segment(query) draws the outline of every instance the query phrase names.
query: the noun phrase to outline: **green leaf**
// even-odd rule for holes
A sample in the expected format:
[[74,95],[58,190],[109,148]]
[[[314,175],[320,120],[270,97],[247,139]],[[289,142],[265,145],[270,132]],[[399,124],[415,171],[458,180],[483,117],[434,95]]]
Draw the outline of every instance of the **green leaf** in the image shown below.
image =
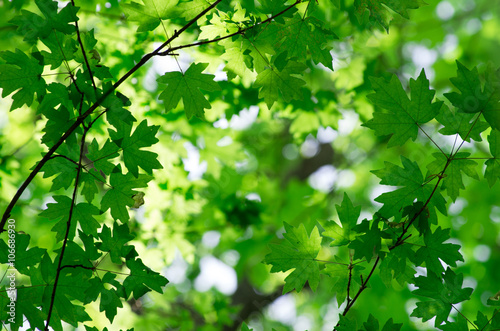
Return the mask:
[[102,251],[109,252],[112,262],[117,264],[121,264],[122,262],[121,258],[127,255],[134,246],[125,245],[130,241],[136,237],[131,234],[127,224],[118,225],[120,224],[114,222],[113,227],[112,236],[111,233],[111,229],[105,225],[103,225],[102,229],[98,236],[101,239],[102,243],[97,243],[98,249]]
[[179,0],[171,0],[167,1],[157,0],[141,0],[144,5],[134,2],[123,4],[121,6],[126,14],[128,20],[140,23],[137,32],[152,31],[164,20],[176,17],[176,7]]
[[240,331],[251,331],[254,329],[250,329],[246,323],[244,321],[241,326],[241,327]]
[[248,72],[246,63],[246,56],[241,49],[236,47],[228,48],[225,52],[221,57],[221,59],[225,60],[226,64],[223,71],[227,72],[228,78],[230,80],[237,76],[244,77],[245,73]]
[[495,309],[492,315],[491,319],[489,318],[484,314],[480,311],[478,311],[477,315],[476,320],[474,323],[478,328],[479,330],[486,331],[498,331],[500,328],[500,310],[496,309]]
[[[30,236],[26,234],[16,233],[14,239],[15,237],[15,257],[14,266],[17,271],[22,274],[29,275],[29,269],[40,262],[46,250],[39,247],[34,247],[28,248],[30,240]],[[10,246],[2,239],[0,241],[0,263],[4,264],[8,264],[9,260],[8,258]]]
[[393,75],[390,82],[383,78],[371,78],[373,88],[376,93],[367,96],[375,106],[383,109],[386,111],[376,110],[374,113],[374,118],[365,123],[364,126],[372,128],[378,136],[392,135],[388,143],[388,147],[401,146],[410,138],[414,141],[422,124],[426,123],[435,118],[442,106],[442,102],[432,102],[435,94],[434,90],[429,89],[429,82],[425,75],[424,69],[416,80],[410,78],[411,100],[409,99],[400,82],[397,76]]
[[352,316],[344,316],[341,314],[339,314],[339,321],[336,327],[335,328],[336,331],[356,331],[358,330],[357,325],[357,319]]
[[370,313],[367,322],[364,322],[363,325],[365,330],[368,331],[379,331],[379,323],[377,319],[371,314]]
[[44,65],[50,65],[52,70],[56,69],[61,66],[62,62],[66,62],[73,60],[75,51],[77,50],[76,41],[70,36],[58,31],[56,31],[45,38],[41,41],[50,49],[50,53],[43,50],[40,52],[44,59]]
[[437,222],[437,216],[434,207],[438,209],[444,216],[447,213],[445,201],[439,191],[433,193],[435,184],[429,183],[424,183],[424,178],[416,162],[413,162],[401,155],[402,168],[389,162],[385,162],[385,169],[370,171],[382,180],[379,184],[396,186],[401,187],[391,192],[384,193],[374,200],[385,205],[378,211],[384,218],[388,219],[394,216],[396,221],[401,220],[403,208],[414,203],[415,198],[416,200],[425,203],[432,194],[432,197],[428,205],[431,222]]
[[141,259],[137,258],[138,259],[127,259],[126,264],[130,271],[130,275],[124,280],[123,285],[125,289],[125,295],[127,299],[132,292],[135,299],[139,298],[151,290],[153,290],[159,293],[163,293],[162,287],[168,284],[168,280],[158,273],[151,270],[151,269],[144,265]]
[[[130,100],[124,95],[118,92],[109,96],[103,101],[102,106],[107,109],[106,114],[106,118],[109,123],[116,128],[120,129],[124,123],[131,125],[132,123],[136,122],[136,120],[129,110],[125,109],[124,106],[130,106],[131,104]],[[110,86],[106,86],[106,88],[111,88]]]
[[462,288],[463,280],[463,274],[457,275],[448,267],[442,278],[437,276],[434,272],[428,270],[427,277],[421,276],[415,278],[415,284],[418,288],[413,291],[415,294],[433,299],[432,301],[420,302],[417,303],[417,307],[410,316],[421,317],[424,322],[435,316],[435,325],[436,327],[445,322],[452,308],[451,304],[456,304],[463,301],[468,300],[473,290],[472,288]]
[[401,329],[403,325],[402,323],[393,323],[393,319],[391,318],[390,318],[383,327],[382,330],[383,331],[397,331],[401,330]]
[[143,120],[131,135],[132,126],[124,123],[121,128],[115,131],[108,129],[111,139],[122,149],[124,162],[128,170],[137,178],[139,174],[138,167],[144,169],[147,173],[152,175],[152,169],[161,169],[163,168],[157,159],[158,155],[155,153],[148,151],[141,150],[141,148],[150,146],[159,141],[155,136],[160,126],[148,126],[146,120]]
[[206,0],[194,0],[192,1],[188,1],[182,2],[177,5],[178,11],[178,12],[182,13],[179,15],[183,17],[188,21],[193,19],[205,9],[210,6],[211,3]]
[[85,172],[80,173],[80,181],[82,186],[81,193],[85,198],[87,202],[91,203],[92,202],[95,195],[99,193],[99,189],[96,184],[96,178],[99,178],[100,174],[94,169],[88,169],[89,173]]
[[407,263],[407,259],[413,261],[415,252],[407,245],[399,245],[388,253],[384,258],[380,264],[380,276],[385,285],[389,288],[391,287],[392,279],[395,279],[401,286],[405,286],[413,280],[415,272],[411,263]]
[[47,218],[52,222],[55,221],[59,221],[52,227],[52,231],[57,233],[56,238],[57,241],[62,241],[65,237],[67,232],[68,239],[72,240],[74,237],[76,229],[76,222],[71,222],[70,225],[69,232],[67,229],[67,224],[69,216],[69,213],[72,201],[68,196],[57,195],[52,197],[57,203],[48,203],[47,208],[40,213],[39,216]]
[[[56,237],[58,241],[63,240],[66,234],[66,228],[72,201],[68,196],[57,195],[53,197],[56,203],[47,203],[47,209],[43,210],[39,215],[43,217],[47,218],[51,221],[61,220],[52,229],[58,233]],[[78,221],[83,231],[94,236],[97,236],[97,230],[101,224],[94,219],[93,215],[98,215],[100,212],[98,208],[88,203],[79,203],[74,206],[70,229],[68,234],[68,238],[71,239],[74,237],[76,229],[76,222]]]
[[278,100],[280,92],[285,102],[289,102],[293,99],[301,99],[303,98],[301,87],[306,84],[302,79],[295,76],[296,75],[300,75],[306,68],[306,66],[298,62],[286,60],[286,53],[281,53],[280,55],[274,58],[274,66],[269,66],[263,71],[259,73],[256,80],[255,79],[254,87],[259,88],[259,98],[263,98],[269,109]]
[[111,216],[116,220],[120,220],[126,223],[129,219],[129,215],[126,206],[132,207],[134,203],[132,196],[138,192],[132,189],[138,188],[147,187],[147,184],[153,177],[144,174],[140,174],[136,177],[130,173],[123,175],[121,172],[121,167],[117,166],[110,176],[110,184],[112,188],[107,191],[101,201],[101,211],[104,212],[110,209],[111,211]]
[[85,233],[93,235],[95,237],[97,237],[97,229],[100,228],[100,223],[94,219],[93,215],[99,215],[101,211],[97,207],[88,203],[79,203],[75,205],[73,213],[75,220],[78,220],[82,229]]
[[416,9],[425,4],[422,0],[402,0],[398,1],[394,0],[355,0],[354,5],[356,9],[356,13],[358,20],[362,21],[363,16],[365,16],[365,11],[368,11],[369,19],[371,22],[380,24],[388,33],[390,23],[392,19],[392,16],[387,8],[391,9],[399,14],[404,18],[409,19],[408,9]]
[[[446,321],[445,325],[440,325],[439,328],[440,329],[444,331],[469,331],[468,323],[465,317],[464,317],[460,314],[459,314],[455,317],[456,321],[454,322]],[[484,330],[483,328],[479,328],[480,330]]]
[[112,323],[117,313],[117,308],[124,307],[115,287],[109,289],[104,286],[104,284],[109,284],[113,286],[120,285],[115,279],[116,275],[110,272],[106,272],[106,273],[102,278],[102,280],[96,277],[89,280],[89,286],[86,291],[86,301],[83,303],[89,303],[93,301],[96,301],[99,296],[101,298],[99,308],[100,312],[104,311],[107,318]]
[[495,184],[497,179],[500,178],[500,130],[492,129],[488,138],[489,146],[491,154],[492,154],[493,158],[489,159],[485,162],[486,167],[484,176],[488,181],[489,186],[491,187]]
[[433,234],[429,232],[424,235],[425,246],[420,247],[416,252],[413,261],[416,265],[421,265],[424,261],[426,264],[426,269],[438,274],[444,271],[444,269],[440,261],[441,260],[451,266],[456,267],[457,265],[456,261],[465,261],[459,251],[460,247],[459,245],[449,243],[443,244],[446,240],[450,239],[450,229],[442,229],[438,227]]
[[329,41],[339,38],[333,32],[325,29],[325,23],[312,16],[307,17],[297,14],[291,19],[286,19],[283,25],[279,24],[271,26],[275,29],[275,31],[279,46],[275,47],[277,53],[288,52],[288,56],[304,63],[309,53],[315,64],[321,64],[333,71],[333,59],[330,51],[332,50]]
[[50,191],[54,191],[58,190],[62,188],[66,189],[70,187],[74,180],[76,176],[77,164],[72,162],[64,157],[55,157],[47,162],[42,168],[41,172],[44,172],[43,178],[48,178],[53,176],[57,176],[52,180],[52,185]]
[[444,127],[439,130],[440,133],[444,135],[452,135],[459,134],[462,139],[468,142],[472,139],[476,141],[482,141],[480,133],[490,127],[488,123],[480,120],[476,120],[477,115],[458,111],[459,110],[453,111],[444,104],[439,114],[436,118]]
[[283,235],[287,242],[280,244],[271,244],[271,252],[264,259],[265,263],[272,265],[271,272],[283,272],[294,269],[286,278],[283,293],[287,293],[295,289],[299,293],[307,280],[313,292],[317,288],[319,281],[319,266],[317,261],[315,260],[321,247],[321,237],[317,228],[313,229],[309,237],[303,224],[296,228],[284,222],[285,232]]
[[[479,177],[476,171],[477,162],[466,158],[470,157],[470,153],[460,152],[455,154],[446,169],[443,180],[443,188],[446,188],[449,196],[450,196],[454,202],[459,195],[459,189],[465,189],[462,179],[462,172],[468,176],[479,181]],[[448,162],[449,155],[445,155],[441,153],[433,153],[435,160],[428,165],[429,175],[435,175],[440,174]]]
[[361,211],[361,206],[354,207],[351,201],[345,192],[344,197],[341,205],[336,205],[336,207],[340,222],[341,226],[335,221],[328,221],[324,226],[325,231],[322,234],[322,236],[333,238],[334,241],[329,246],[340,246],[347,245],[355,238],[356,234],[354,231],[351,231],[353,227],[355,227]]
[[41,75],[43,72],[43,67],[38,60],[32,57],[28,57],[25,53],[18,49],[15,52],[7,51],[0,52],[0,56],[8,63],[0,65],[0,86],[2,89],[2,97],[6,97],[16,91],[12,97],[13,101],[10,109],[11,111],[24,105],[31,106],[35,92],[37,95],[38,99],[42,99],[46,92],[46,84]]
[[355,227],[355,231],[359,233],[364,233],[363,235],[357,236],[355,240],[350,243],[348,247],[354,250],[354,259],[360,259],[365,258],[369,262],[374,255],[378,255],[382,247],[381,244],[381,240],[384,235],[380,229],[378,224],[379,222],[378,220],[368,221],[366,218],[363,222]]
[[208,91],[220,90],[218,83],[213,80],[215,76],[210,74],[201,74],[209,64],[203,63],[194,64],[193,62],[185,73],[179,72],[168,72],[156,80],[160,83],[167,84],[167,86],[158,98],[163,100],[166,111],[174,109],[182,98],[187,118],[190,119],[193,115],[203,119],[204,117],[204,109],[210,109],[211,105],[200,90],[201,89]]
[[461,93],[454,92],[446,93],[445,96],[456,107],[461,111],[467,113],[475,113],[482,112],[487,122],[495,129],[500,130],[500,109],[499,105],[500,99],[500,88],[498,82],[500,78],[500,69],[496,71],[488,67],[484,87],[482,86],[476,66],[471,70],[468,69],[457,60],[457,77],[449,79]]
[[88,147],[88,151],[87,158],[93,161],[88,166],[93,166],[98,170],[103,172],[104,174],[109,175],[116,166],[112,163],[108,161],[119,156],[118,152],[120,149],[115,143],[108,139],[104,144],[104,146],[100,149],[95,137],[92,142]]
[[75,27],[73,23],[78,20],[77,14],[79,7],[73,7],[70,1],[60,11],[58,7],[58,2],[50,0],[35,0],[35,2],[44,17],[42,17],[29,11],[23,10],[21,15],[15,17],[9,22],[18,26],[18,30],[24,37],[24,41],[31,43],[35,43],[37,39],[43,39],[49,36],[55,30],[69,35],[75,32]]

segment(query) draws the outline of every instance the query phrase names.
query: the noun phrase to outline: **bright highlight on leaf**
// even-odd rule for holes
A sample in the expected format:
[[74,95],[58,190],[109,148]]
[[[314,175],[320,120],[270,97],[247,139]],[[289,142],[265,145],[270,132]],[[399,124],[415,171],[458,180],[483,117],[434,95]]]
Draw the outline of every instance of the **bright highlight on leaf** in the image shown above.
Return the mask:
[[301,87],[306,84],[301,78],[295,77],[306,69],[306,66],[298,62],[287,60],[287,53],[285,52],[275,58],[274,65],[268,67],[263,71],[259,73],[254,84],[256,88],[260,88],[259,97],[263,98],[269,109],[278,99],[280,94],[287,103],[293,99],[302,99],[302,92]]
[[220,89],[219,85],[214,80],[215,75],[207,74],[201,74],[209,64],[203,63],[194,64],[194,62],[185,73],[179,72],[168,72],[156,80],[160,83],[168,85],[158,97],[164,102],[165,110],[169,111],[175,108],[182,97],[185,112],[188,119],[194,116],[204,119],[204,109],[210,109],[211,105],[200,90],[215,91]]
[[317,288],[319,281],[319,266],[317,261],[315,260],[321,247],[321,237],[317,228],[313,229],[309,237],[303,224],[296,228],[284,222],[285,232],[283,235],[288,244],[271,244],[271,252],[265,258],[265,263],[272,265],[271,272],[283,272],[294,269],[286,278],[283,293],[287,293],[295,289],[298,293],[301,291],[307,281],[313,291]]
[[151,31],[155,29],[162,21],[176,16],[176,6],[179,0],[170,0],[166,1],[160,0],[141,0],[144,5],[134,2],[126,3],[120,5],[128,16],[128,20],[139,22],[138,32]]

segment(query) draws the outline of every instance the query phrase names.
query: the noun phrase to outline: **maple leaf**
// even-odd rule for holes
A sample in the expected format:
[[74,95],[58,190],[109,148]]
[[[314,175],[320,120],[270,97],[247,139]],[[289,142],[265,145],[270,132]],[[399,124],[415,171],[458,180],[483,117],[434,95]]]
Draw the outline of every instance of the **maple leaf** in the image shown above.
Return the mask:
[[159,293],[163,293],[162,288],[164,286],[168,283],[167,279],[156,272],[145,266],[140,258],[126,260],[126,265],[130,270],[130,275],[124,280],[123,284],[125,291],[125,296],[127,299],[132,292],[135,299],[138,299],[151,290],[153,290]]
[[151,31],[153,30],[164,20],[176,17],[176,7],[179,0],[171,0],[167,1],[159,0],[141,0],[144,5],[134,2],[123,4],[121,5],[124,11],[127,15],[127,19],[131,21],[135,21],[139,23],[138,32]]
[[155,153],[148,151],[141,150],[141,148],[150,146],[159,141],[155,136],[160,126],[148,126],[146,120],[143,120],[136,128],[132,135],[131,132],[132,126],[122,122],[121,128],[115,131],[108,129],[110,136],[114,143],[122,149],[123,157],[125,165],[130,172],[137,178],[139,174],[138,166],[145,170],[148,174],[152,174],[152,169],[161,169],[163,168],[157,159],[158,155]]
[[429,82],[425,75],[423,68],[417,80],[410,79],[411,97],[410,101],[399,80],[394,74],[389,82],[382,77],[378,78],[371,78],[370,80],[376,93],[366,96],[372,101],[375,106],[387,110],[383,112],[378,110],[374,111],[374,117],[363,125],[374,130],[376,135],[392,135],[388,143],[388,147],[401,146],[410,138],[415,141],[421,124],[427,123],[437,115],[443,103],[439,101],[437,102],[432,102],[435,94],[434,90],[429,89]]
[[[84,304],[87,304],[93,301],[96,301],[98,297],[101,297],[99,308],[101,312],[104,311],[106,316],[110,322],[112,322],[117,313],[117,307],[123,307],[120,297],[118,294],[117,290],[123,288],[119,282],[115,280],[116,274],[107,271],[101,279],[96,277],[89,280],[89,286],[85,292],[85,299]],[[117,288],[113,288],[109,289],[105,287],[105,284],[108,284]]]
[[[440,325],[439,328],[440,329],[444,331],[469,331],[468,323],[465,317],[460,314],[453,318],[456,320],[454,322],[446,321],[445,325]],[[478,329],[482,330],[486,330],[488,329],[480,328]]]
[[500,130],[492,129],[488,137],[488,141],[490,145],[490,151],[493,157],[494,158],[488,159],[485,163],[486,167],[484,176],[488,181],[490,188],[494,185],[497,179],[500,178]]
[[[370,313],[367,322],[363,322],[364,330],[367,331],[379,331],[379,323],[377,319],[371,314]],[[399,331],[401,328],[403,324],[394,324],[392,318],[390,318],[383,327],[381,331]]]
[[433,234],[429,232],[424,235],[424,240],[425,246],[420,247],[416,252],[412,260],[417,266],[425,262],[427,270],[431,271],[438,274],[445,270],[440,261],[441,260],[451,266],[455,267],[457,266],[456,261],[464,261],[462,256],[459,251],[460,246],[456,244],[446,243],[443,242],[450,239],[450,230],[438,227]]
[[490,331],[495,331],[500,330],[500,310],[496,309],[495,309],[493,313],[491,318],[489,318],[484,314],[480,311],[478,311],[477,315],[476,320],[474,323],[478,328],[479,330]]
[[393,278],[402,286],[404,286],[412,280],[415,273],[415,271],[410,263],[407,263],[407,259],[413,261],[415,252],[407,245],[399,245],[392,250],[385,256],[380,265],[380,276],[382,280],[387,287],[390,287]]
[[55,191],[62,188],[67,189],[72,183],[76,175],[77,166],[76,162],[73,162],[65,158],[53,158],[46,163],[40,171],[44,173],[43,178],[47,178],[49,177],[56,176],[52,181],[51,191]]
[[354,250],[354,259],[360,259],[365,258],[369,262],[374,255],[378,255],[382,248],[381,243],[381,239],[387,236],[380,230],[379,225],[379,220],[368,221],[366,218],[363,222],[355,227],[355,231],[359,233],[364,233],[361,235],[356,237],[356,239],[350,243],[348,247]]
[[11,23],[18,26],[18,30],[24,35],[24,41],[31,43],[35,43],[39,39],[47,38],[54,30],[67,34],[71,34],[76,31],[73,22],[78,21],[77,13],[80,7],[75,7],[69,2],[63,8],[59,10],[57,1],[47,0],[35,0],[35,3],[45,18],[26,10],[22,10],[20,15],[13,18],[10,22]]
[[227,62],[224,69],[228,76],[228,80],[233,79],[237,75],[241,77],[248,71],[246,63],[246,56],[242,50],[236,47],[231,47],[233,48],[226,49],[225,53],[220,57]]
[[380,25],[388,32],[389,28],[389,24],[393,17],[387,9],[388,8],[396,12],[406,19],[409,19],[408,10],[411,9],[417,9],[426,3],[421,0],[404,0],[400,1],[388,0],[355,0],[354,5],[356,9],[356,14],[359,21],[362,21],[363,16],[365,15],[365,11],[369,11],[369,20]]
[[424,322],[435,316],[435,325],[436,327],[446,321],[451,309],[451,305],[468,300],[473,290],[472,288],[462,288],[463,280],[463,274],[456,275],[450,268],[447,268],[442,278],[431,271],[428,272],[426,277],[422,276],[415,278],[415,286],[418,287],[413,293],[433,299],[432,301],[421,302],[417,302],[417,307],[410,316],[421,317]]
[[[47,218],[51,221],[61,220],[53,227],[53,231],[57,232],[56,240],[63,240],[66,234],[66,228],[72,201],[68,196],[57,195],[53,197],[56,202],[47,204],[47,209],[43,210],[39,215],[43,217]],[[71,239],[74,237],[76,229],[76,222],[78,221],[82,229],[85,233],[97,236],[97,230],[100,226],[100,223],[95,220],[93,216],[100,214],[99,208],[87,203],[79,203],[74,205],[70,229],[68,233],[68,238]]]
[[133,190],[135,188],[139,188],[146,187],[148,182],[153,178],[151,176],[140,174],[136,177],[130,173],[123,175],[121,172],[121,167],[117,166],[110,176],[110,184],[112,188],[106,192],[101,201],[101,211],[104,212],[111,208],[111,214],[114,219],[126,222],[129,220],[129,215],[126,206],[133,207],[135,202],[132,197],[132,196],[138,192]]
[[292,75],[300,75],[306,68],[305,64],[285,59],[287,58],[286,51],[275,58],[274,62],[274,66],[269,66],[263,71],[259,73],[255,81],[254,86],[257,88],[261,88],[259,91],[259,98],[263,98],[269,109],[278,100],[280,91],[285,102],[289,102],[293,99],[302,99],[302,92],[301,87],[306,84],[303,80]]
[[434,186],[429,183],[424,183],[424,178],[416,162],[413,162],[401,155],[402,168],[389,162],[385,162],[385,169],[370,171],[382,180],[379,184],[397,186],[401,187],[393,191],[384,193],[374,200],[384,204],[379,212],[382,216],[388,219],[394,216],[396,221],[400,220],[402,216],[402,212],[406,206],[413,204],[414,200],[420,201],[425,203],[432,193],[432,196],[428,204],[430,221],[434,223],[438,220],[434,207],[438,209],[443,215],[447,215],[447,211],[444,199],[439,191],[434,192]]
[[121,257],[127,256],[134,247],[125,244],[136,237],[132,234],[131,235],[128,225],[126,224],[119,225],[116,221],[113,225],[113,230],[111,236],[111,229],[107,225],[103,225],[101,231],[98,235],[102,242],[100,243],[96,243],[97,248],[102,251],[109,252],[110,257],[113,262],[118,264],[122,263]]
[[339,314],[339,321],[337,325],[335,327],[335,331],[354,331],[358,330],[357,323],[357,319],[352,316],[348,315],[349,316],[344,316],[343,314]]
[[88,154],[85,156],[92,161],[91,165],[92,165],[98,170],[103,172],[104,174],[109,175],[116,166],[112,163],[108,161],[118,156],[119,156],[118,152],[120,148],[113,142],[109,139],[105,142],[103,147],[99,149],[99,146],[95,138],[88,147]]
[[[477,163],[475,161],[467,159],[470,155],[470,153],[460,152],[453,155],[453,159],[446,169],[443,180],[443,188],[446,188],[449,196],[450,196],[454,202],[459,195],[459,189],[465,189],[462,179],[462,172],[468,176],[477,180],[479,180],[476,170]],[[433,175],[438,174],[442,171],[448,162],[449,155],[445,155],[441,153],[433,153],[435,160],[428,165],[429,174]]]
[[192,1],[188,1],[182,2],[177,5],[178,12],[180,12],[182,17],[183,17],[188,21],[193,19],[205,9],[212,4],[206,0],[194,0]]
[[[15,267],[18,272],[22,274],[29,275],[29,267],[36,265],[40,262],[46,250],[38,247],[34,247],[28,248],[30,240],[30,236],[26,234],[22,234],[18,232],[15,235],[16,256],[15,259]],[[0,242],[0,263],[4,264],[8,264],[9,261],[8,256],[9,252],[9,248],[3,239]]]
[[203,119],[204,117],[204,109],[210,109],[211,105],[200,90],[213,91],[220,90],[220,86],[214,80],[215,75],[207,74],[202,74],[202,72],[209,65],[205,63],[193,63],[185,73],[179,72],[167,72],[156,80],[160,83],[168,84],[165,90],[160,94],[159,99],[163,100],[166,111],[174,109],[182,98],[187,118],[190,119],[193,115]]
[[449,79],[461,93],[453,92],[444,94],[447,99],[462,112],[469,113],[476,113],[481,112],[492,128],[500,130],[500,87],[498,83],[500,79],[500,69],[495,71],[489,68],[486,74],[485,83],[483,88],[476,66],[471,70],[468,69],[457,60],[457,77]]
[[334,221],[328,221],[324,226],[325,231],[321,235],[335,239],[329,246],[341,246],[349,244],[355,237],[356,235],[355,231],[351,231],[353,227],[355,227],[360,214],[361,208],[360,206],[354,207],[351,201],[346,193],[344,193],[344,197],[341,205],[336,205],[336,209],[338,214],[341,225]]
[[287,242],[280,244],[271,244],[271,252],[264,259],[265,263],[272,265],[271,272],[283,272],[294,269],[285,279],[285,285],[283,289],[283,294],[287,293],[295,289],[299,293],[307,280],[313,292],[317,287],[319,282],[319,266],[317,261],[315,260],[321,247],[321,238],[317,226],[313,229],[309,238],[303,224],[296,228],[284,222],[285,232],[283,235]]
[[43,50],[40,52],[44,59],[44,65],[51,65],[51,70],[57,69],[64,61],[68,61],[72,60],[77,49],[76,46],[76,41],[70,36],[58,31],[56,31],[45,38],[41,41],[48,47],[51,52],[48,52]]
[[307,17],[297,14],[291,19],[286,19],[284,24],[273,24],[274,32],[271,28],[270,33],[276,34],[277,44],[275,47],[278,53],[287,52],[290,58],[296,58],[302,61],[307,58],[307,49],[315,64],[320,63],[333,71],[333,59],[330,52],[333,47],[325,45],[331,40],[339,38],[331,31],[325,29],[325,23],[311,16]]
[[472,139],[476,141],[482,141],[480,133],[490,127],[490,125],[483,121],[475,119],[477,115],[458,111],[453,111],[444,104],[440,113],[436,118],[444,127],[439,130],[440,133],[444,135],[452,135],[459,134],[462,139],[468,142]]
[[0,86],[2,89],[2,97],[5,97],[16,91],[12,97],[13,101],[10,110],[13,110],[21,107],[25,104],[31,106],[35,92],[40,101],[46,93],[46,84],[41,75],[43,72],[43,65],[36,59],[28,56],[23,52],[18,49],[14,52],[8,51],[0,52],[0,55],[7,63],[0,65]]

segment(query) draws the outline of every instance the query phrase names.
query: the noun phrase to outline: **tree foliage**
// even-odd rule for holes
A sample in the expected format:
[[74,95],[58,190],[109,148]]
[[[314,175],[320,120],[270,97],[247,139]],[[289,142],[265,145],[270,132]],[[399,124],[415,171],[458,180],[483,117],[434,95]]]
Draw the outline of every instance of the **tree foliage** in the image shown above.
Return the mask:
[[[0,320],[11,329],[159,330],[279,329],[389,330],[436,328],[442,330],[495,330],[500,328],[498,274],[494,268],[498,258],[499,210],[496,192],[500,169],[500,61],[486,50],[498,44],[498,13],[491,13],[483,0],[448,22],[451,2],[428,5],[419,0],[245,1],[168,0],[63,2],[14,0],[2,2],[0,68],[1,108],[6,122],[0,126],[0,201],[4,209],[0,225],[0,261],[6,268],[0,291]],[[279,317],[280,300],[292,302],[297,316]],[[489,38],[470,48],[470,30],[479,23],[485,26],[473,33]],[[465,18],[467,30],[449,34]],[[235,275],[234,288],[223,275]],[[336,182],[328,186],[327,171]],[[217,276],[208,276],[217,267]]]

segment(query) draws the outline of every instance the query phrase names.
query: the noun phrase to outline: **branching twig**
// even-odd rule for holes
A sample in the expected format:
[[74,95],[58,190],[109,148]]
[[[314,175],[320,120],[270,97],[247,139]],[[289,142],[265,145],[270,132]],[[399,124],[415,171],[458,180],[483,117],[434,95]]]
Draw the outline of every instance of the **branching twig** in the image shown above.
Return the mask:
[[165,51],[157,54],[163,56],[168,55],[172,55],[172,51],[173,52],[180,49],[199,46],[207,44],[213,43],[233,37],[237,35],[244,35],[245,32],[263,24],[267,23],[271,21],[277,17],[282,15],[303,1],[301,0],[296,0],[296,2],[291,5],[280,12],[270,17],[269,18],[254,25],[243,29],[240,29],[236,32],[211,40],[203,41],[185,45],[178,46],[170,48]]
[[82,162],[84,155],[85,139],[89,128],[84,130],[82,135],[80,147],[80,153],[74,187],[73,192],[72,199],[69,211],[68,220],[66,226],[66,231],[64,239],[59,258],[58,265],[54,282],[47,318],[45,330],[48,331],[49,329],[50,321],[54,305],[57,287],[59,280],[60,275],[62,268],[61,266],[65,251],[68,240],[69,233],[71,228],[71,221],[76,201],[77,194],[79,181],[82,167]]

